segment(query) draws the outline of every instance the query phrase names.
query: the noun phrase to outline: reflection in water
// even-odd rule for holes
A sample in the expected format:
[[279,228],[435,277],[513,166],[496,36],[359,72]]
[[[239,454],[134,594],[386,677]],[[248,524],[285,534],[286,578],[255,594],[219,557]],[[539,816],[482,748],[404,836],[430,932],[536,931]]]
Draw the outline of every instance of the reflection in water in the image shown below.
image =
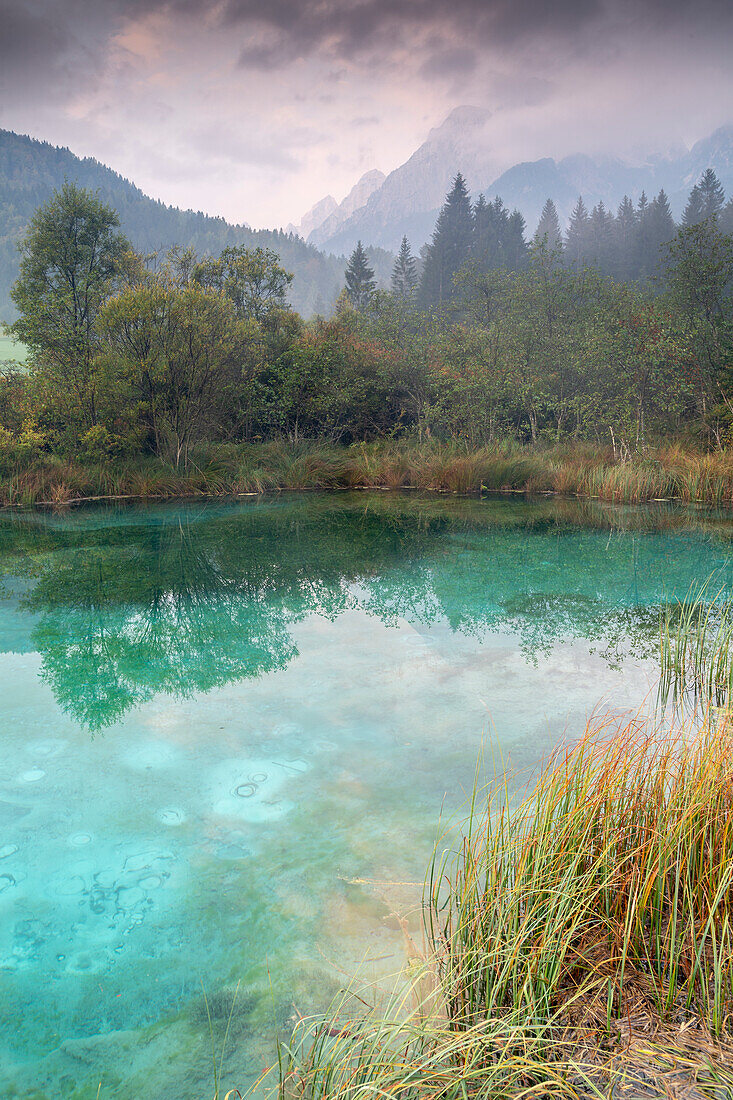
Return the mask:
[[563,503],[447,502],[435,499],[356,495],[313,498],[298,497],[238,507],[195,506],[77,513],[68,520],[12,514],[0,527],[0,574],[7,597],[37,616],[29,644],[42,655],[43,677],[66,712],[94,731],[115,722],[132,708],[162,693],[181,699],[241,679],[284,668],[297,652],[291,629],[308,614],[333,619],[347,610],[362,609],[386,624],[404,620],[419,628],[444,620],[456,632],[478,636],[490,631],[514,632],[530,661],[564,637],[583,638],[600,646],[612,662],[631,648],[637,655],[654,650],[658,632],[658,606],[667,595],[684,593],[692,581],[728,566],[717,539],[705,528],[680,527],[680,514],[667,510],[615,509]]
[[253,504],[86,509],[62,514],[0,513],[0,1023],[0,1096],[95,1097],[105,1100],[211,1096],[211,1037],[200,985],[210,998],[215,1044],[220,1051],[239,982],[221,1093],[253,1083],[292,1012],[322,1009],[350,971],[365,965],[368,977],[399,968],[402,944],[390,912],[415,912],[438,819],[462,812],[484,739],[525,776],[563,736],[573,736],[602,696],[619,707],[637,707],[649,689],[661,600],[715,571],[728,580],[730,519],[667,509],[612,509],[578,504],[355,493],[280,497]]

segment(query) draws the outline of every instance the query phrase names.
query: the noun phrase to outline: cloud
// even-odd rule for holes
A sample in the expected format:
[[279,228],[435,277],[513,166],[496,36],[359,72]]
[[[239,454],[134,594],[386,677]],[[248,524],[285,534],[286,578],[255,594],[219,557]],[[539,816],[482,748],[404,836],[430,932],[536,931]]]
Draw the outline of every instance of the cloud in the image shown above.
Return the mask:
[[0,0],[0,125],[24,131],[106,161],[158,197],[264,225],[295,220],[326,192],[347,193],[357,176],[377,165],[387,171],[407,159],[435,125],[459,104],[474,103],[493,113],[485,141],[499,164],[604,147],[609,153],[635,141],[652,150],[677,139],[693,141],[721,123],[733,97],[733,3],[725,0],[595,0],[143,0]]

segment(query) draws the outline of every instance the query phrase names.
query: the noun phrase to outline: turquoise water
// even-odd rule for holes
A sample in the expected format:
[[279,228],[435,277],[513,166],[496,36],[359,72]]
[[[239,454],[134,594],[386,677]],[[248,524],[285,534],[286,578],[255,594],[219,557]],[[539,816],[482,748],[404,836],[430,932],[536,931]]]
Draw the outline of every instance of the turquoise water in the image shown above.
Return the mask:
[[356,968],[366,983],[398,971],[403,961],[395,913],[419,927],[420,885],[441,817],[452,820],[464,808],[482,746],[526,776],[557,743],[577,736],[594,707],[637,708],[652,689],[659,603],[713,572],[730,580],[732,520],[663,508],[617,509],[558,502],[479,501],[373,493],[285,496],[241,505],[184,505],[46,513],[0,513],[0,1096],[94,1097],[109,1098],[207,1100],[213,1093],[211,1037],[202,989],[209,999],[218,1050],[237,986],[222,1088],[248,1088],[273,1056],[275,1034],[286,1031],[295,1013],[321,1009]]

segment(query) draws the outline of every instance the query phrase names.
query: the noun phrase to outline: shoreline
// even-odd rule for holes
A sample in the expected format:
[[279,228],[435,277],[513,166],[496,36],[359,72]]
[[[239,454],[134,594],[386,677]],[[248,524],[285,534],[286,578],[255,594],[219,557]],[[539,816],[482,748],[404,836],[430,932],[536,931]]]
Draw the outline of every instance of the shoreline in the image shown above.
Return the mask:
[[460,443],[379,442],[344,446],[308,441],[300,443],[273,441],[259,444],[208,445],[196,453],[186,469],[176,468],[153,456],[71,459],[40,451],[10,460],[0,452],[0,507],[55,507],[107,502],[200,499],[242,499],[286,492],[367,491],[419,492],[455,496],[518,495],[620,504],[679,503],[733,508],[733,451],[700,452],[672,442],[651,447],[622,459],[609,448],[587,444],[523,445],[511,441],[471,449]]

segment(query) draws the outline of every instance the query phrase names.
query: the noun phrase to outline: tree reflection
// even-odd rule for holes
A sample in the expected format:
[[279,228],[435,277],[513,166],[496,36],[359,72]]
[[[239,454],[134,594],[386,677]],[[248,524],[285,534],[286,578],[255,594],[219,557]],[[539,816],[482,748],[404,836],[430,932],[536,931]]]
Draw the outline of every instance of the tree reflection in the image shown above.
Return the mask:
[[583,638],[613,663],[656,651],[659,604],[672,594],[684,595],[692,581],[716,571],[728,581],[727,523],[715,517],[696,523],[674,511],[641,509],[612,510],[557,502],[528,503],[354,494],[333,496],[280,498],[251,505],[147,508],[77,512],[63,518],[36,514],[4,516],[0,524],[0,594],[34,616],[32,643],[42,657],[42,674],[63,709],[93,731],[117,721],[130,709],[162,693],[181,699],[231,682],[285,668],[297,653],[292,627],[309,614],[335,619],[347,609],[361,610],[389,626],[404,620],[421,627],[441,622],[453,631],[481,638],[498,631],[514,634],[529,661],[569,638]]

